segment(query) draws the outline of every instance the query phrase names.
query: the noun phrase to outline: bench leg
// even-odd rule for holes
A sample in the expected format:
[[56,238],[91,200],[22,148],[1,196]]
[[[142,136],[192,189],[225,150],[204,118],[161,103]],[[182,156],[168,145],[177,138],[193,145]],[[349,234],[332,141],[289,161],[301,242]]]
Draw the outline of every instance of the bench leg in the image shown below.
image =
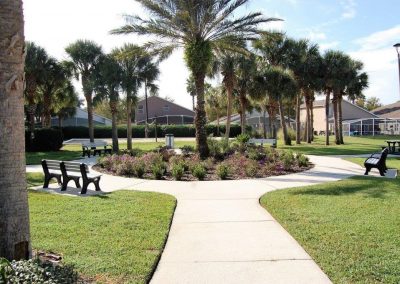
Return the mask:
[[381,176],[385,176],[385,171],[381,168],[379,168],[379,172]]
[[370,173],[371,168],[370,167],[366,167],[366,171],[365,171],[364,175],[368,175],[369,171]]
[[88,183],[84,181],[83,182],[83,186],[81,192],[81,194],[86,194],[87,192],[87,188],[89,183]]
[[48,188],[49,187],[49,183],[50,179],[47,175],[46,177],[45,175],[43,188]]
[[94,182],[96,190],[97,191],[101,191],[99,183],[100,182],[100,178],[94,181]]
[[58,185],[61,185],[62,183],[61,176],[58,176],[56,177]]
[[74,181],[77,188],[81,188],[79,181],[79,177],[77,178],[75,178]]
[[64,178],[64,182],[63,180],[61,191],[66,191],[68,183],[69,183],[70,179],[68,179]]

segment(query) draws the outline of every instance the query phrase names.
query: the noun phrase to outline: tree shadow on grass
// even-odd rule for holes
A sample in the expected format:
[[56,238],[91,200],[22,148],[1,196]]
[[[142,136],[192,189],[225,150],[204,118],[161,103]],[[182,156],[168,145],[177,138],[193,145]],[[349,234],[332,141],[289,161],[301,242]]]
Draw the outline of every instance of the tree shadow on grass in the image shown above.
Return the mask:
[[[342,182],[338,182],[327,184],[329,185],[314,186],[296,190],[294,190],[290,193],[293,195],[307,195],[336,196],[351,195],[355,194],[362,193],[368,197],[373,198],[379,198],[383,199],[387,198],[388,194],[393,192],[400,195],[400,184],[400,179],[384,179],[380,178],[360,177],[354,177]],[[392,188],[399,189],[399,190],[387,190]]]

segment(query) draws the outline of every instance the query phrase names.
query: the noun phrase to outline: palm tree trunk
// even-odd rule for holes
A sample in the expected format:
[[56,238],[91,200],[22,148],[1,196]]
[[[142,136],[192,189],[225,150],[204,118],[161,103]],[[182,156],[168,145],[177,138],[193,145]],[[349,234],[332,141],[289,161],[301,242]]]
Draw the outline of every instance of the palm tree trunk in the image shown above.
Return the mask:
[[240,95],[240,99],[241,117],[241,133],[244,134],[245,134],[246,130],[246,97],[245,93],[242,92]]
[[311,141],[314,141],[314,110],[313,112],[314,108],[314,98],[312,98],[310,102],[310,129],[312,130],[311,137]]
[[219,138],[220,134],[220,121],[219,123],[220,117],[219,111],[217,108],[216,112],[217,120],[217,135]]
[[118,135],[117,122],[117,102],[115,101],[110,101],[110,103],[109,103],[112,116],[112,148],[114,153],[118,153],[119,151]]
[[262,122],[263,128],[263,138],[265,139],[267,138],[266,127],[266,111],[264,107],[263,109],[263,124]]
[[42,127],[45,128],[50,128],[51,126],[51,109],[50,111],[51,103],[51,94],[44,94],[43,103],[43,114]]
[[88,117],[88,122],[89,134],[90,142],[94,142],[94,133],[93,114],[93,110],[92,93],[92,89],[90,85],[89,79],[84,76],[82,76],[82,81],[83,91],[86,101],[87,105]]
[[145,81],[145,86],[144,84],[145,92],[145,100],[146,110],[146,114],[145,131],[145,138],[148,138],[149,136],[148,122],[149,118],[148,111],[148,103],[147,86],[147,81]]
[[308,94],[306,94],[306,126],[305,130],[306,134],[306,139],[307,143],[311,143],[312,128],[311,121],[311,103],[310,98]]
[[343,119],[342,108],[342,104],[343,98],[341,93],[338,98],[338,115],[339,133],[339,140],[340,144],[344,144],[343,133]]
[[296,100],[296,144],[301,144],[301,129],[300,114],[300,110],[301,98],[303,91],[301,91],[301,93],[297,95]]
[[226,127],[225,136],[228,140],[230,136],[230,129],[231,121],[233,98],[232,94],[233,92],[233,86],[226,86],[227,94],[227,114]]
[[0,136],[0,250],[0,257],[4,257],[10,260],[15,259],[27,259],[31,257],[28,199],[26,187],[25,172],[25,161],[24,106],[24,46],[25,48],[23,9],[21,0],[2,0],[0,4],[0,55]]
[[131,118],[132,114],[132,104],[130,94],[128,94],[127,97],[127,105],[126,109],[127,113],[127,148],[128,150],[132,150],[132,122]]
[[283,105],[282,101],[280,99],[279,101],[279,110],[280,114],[281,126],[283,132],[284,140],[284,144],[287,145],[291,145],[291,142],[288,136],[287,127],[285,120]]
[[335,142],[338,146],[340,143],[339,135],[338,118],[338,104],[337,95],[335,92],[333,95],[332,105],[333,104],[334,122],[335,141]]
[[195,79],[197,99],[196,113],[195,117],[196,139],[196,145],[200,155],[201,159],[207,158],[209,154],[209,150],[207,142],[206,123],[205,101],[204,98],[204,89],[205,73],[200,72],[195,75]]
[[329,145],[329,115],[330,97],[330,90],[326,91],[325,106],[325,124],[326,122],[325,129],[325,145]]

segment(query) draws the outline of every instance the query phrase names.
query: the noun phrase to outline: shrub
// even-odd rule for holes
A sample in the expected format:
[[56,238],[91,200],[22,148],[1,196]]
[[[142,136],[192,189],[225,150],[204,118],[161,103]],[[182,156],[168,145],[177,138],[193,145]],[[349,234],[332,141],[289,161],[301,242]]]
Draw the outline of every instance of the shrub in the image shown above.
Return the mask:
[[182,178],[185,170],[183,166],[184,165],[178,164],[174,164],[172,167],[172,172],[171,170],[172,175],[176,181],[177,179],[178,181],[182,179]]
[[152,171],[151,167],[156,164],[162,164],[163,162],[163,157],[158,153],[151,152],[144,154],[141,158],[141,159],[144,163],[146,166],[148,171]]
[[71,266],[54,266],[50,263],[46,263],[42,262],[38,259],[25,260],[8,262],[8,261],[0,257],[0,283],[44,283],[48,284],[77,283],[78,279],[78,275]]
[[288,171],[292,169],[292,168],[295,163],[295,158],[292,152],[288,151],[286,151],[282,153],[281,157],[283,165],[284,170]]
[[153,175],[154,178],[158,180],[162,179],[163,175],[165,174],[166,168],[164,162],[157,162],[151,166],[151,171]]
[[132,169],[133,167],[133,172],[134,176],[139,177],[137,178],[142,178],[145,172],[145,169],[146,167],[144,163],[141,159],[136,158],[133,163]]
[[125,175],[130,176],[134,175],[135,171],[134,170],[134,158],[129,155],[123,155],[119,157],[119,162],[117,166],[116,167],[116,171],[117,175]]
[[297,154],[296,157],[297,162],[299,167],[307,167],[309,163],[309,158],[302,154]]
[[204,180],[204,179],[206,175],[206,170],[203,165],[199,164],[197,164],[192,168],[192,172],[193,176],[197,178],[199,180]]
[[256,177],[258,173],[259,166],[257,162],[255,161],[250,160],[245,166],[244,164],[245,169],[245,173],[247,177]]
[[237,142],[242,145],[247,143],[250,139],[250,136],[247,134],[241,134],[237,136],[236,139]]
[[185,156],[190,154],[191,153],[195,152],[195,147],[194,147],[190,145],[185,145],[180,148],[182,150],[182,154],[185,155]]
[[36,129],[34,132],[34,138],[30,140],[30,132],[26,130],[25,133],[25,141],[26,151],[30,152],[45,151],[58,151],[62,148],[63,144],[63,133],[58,129],[49,128],[51,129]]
[[252,160],[258,161],[263,160],[266,156],[266,155],[263,148],[261,147],[257,147],[255,148],[249,148],[248,151],[248,157]]
[[226,180],[229,175],[230,170],[228,165],[223,163],[222,163],[218,165],[216,169],[216,172],[218,176],[221,180]]
[[180,165],[184,168],[184,172],[185,171],[189,170],[189,166],[187,162],[182,156],[176,155],[170,158],[169,162],[172,167],[175,165]]
[[[287,129],[288,137],[290,141],[295,141],[296,139],[296,134],[295,130],[289,127]],[[283,132],[283,131],[281,128],[278,132],[277,136],[279,140],[284,141]]]
[[209,137],[207,140],[208,145],[209,149],[209,155],[216,158],[221,158],[223,155],[222,151],[221,146],[218,140],[214,139],[216,138]]

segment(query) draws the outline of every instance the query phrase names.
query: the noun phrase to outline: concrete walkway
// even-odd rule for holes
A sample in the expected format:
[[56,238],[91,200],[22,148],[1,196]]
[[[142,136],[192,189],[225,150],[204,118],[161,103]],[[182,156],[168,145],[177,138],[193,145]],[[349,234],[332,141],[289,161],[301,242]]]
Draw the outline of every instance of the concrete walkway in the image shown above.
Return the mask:
[[[254,180],[199,182],[183,182],[142,180],[103,175],[101,186],[106,192],[124,189],[133,189],[143,191],[152,191],[170,194],[176,197],[178,202],[167,243],[158,266],[151,282],[156,283],[331,283],[329,279],[304,250],[274,218],[259,205],[259,198],[266,192],[286,188],[316,184],[343,179],[351,176],[363,174],[363,169],[355,164],[338,158],[310,156],[315,167],[309,171],[290,175]],[[66,194],[76,194],[80,191],[70,188]],[[94,159],[84,161],[93,164]]]

